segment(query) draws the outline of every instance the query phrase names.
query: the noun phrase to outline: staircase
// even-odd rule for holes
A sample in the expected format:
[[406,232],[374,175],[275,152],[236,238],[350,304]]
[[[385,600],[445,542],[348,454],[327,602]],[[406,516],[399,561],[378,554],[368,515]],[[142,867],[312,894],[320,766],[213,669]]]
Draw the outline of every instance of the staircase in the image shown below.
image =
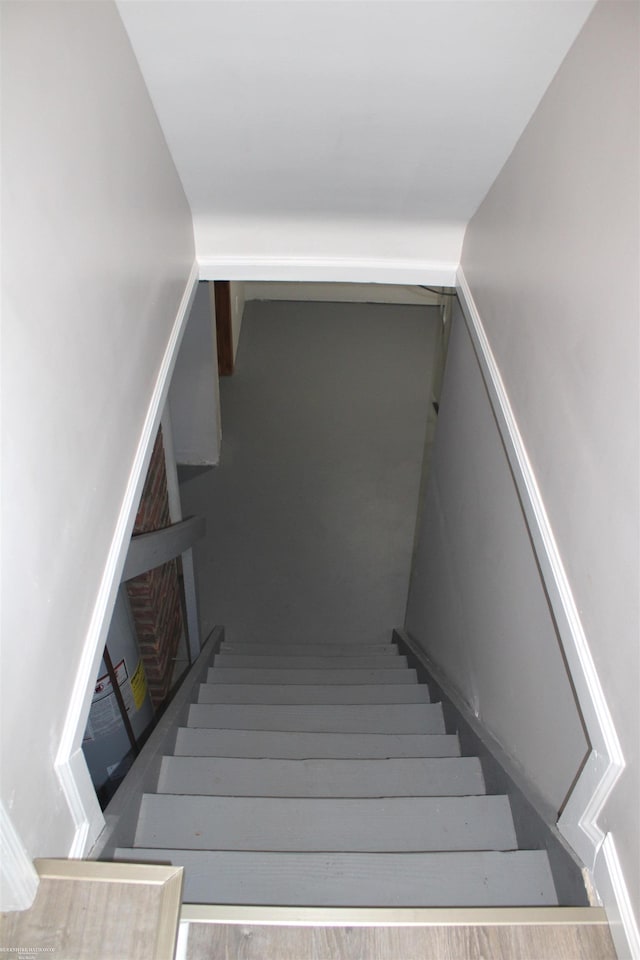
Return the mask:
[[172,754],[162,757],[156,790],[143,795],[132,845],[115,847],[114,859],[169,863],[185,866],[185,903],[385,907],[554,905],[558,902],[546,850],[519,850],[508,797],[486,793],[480,759],[460,754],[459,736],[446,732],[442,704],[434,703],[396,643],[328,643],[318,647],[301,643],[253,644],[223,641],[176,737]]

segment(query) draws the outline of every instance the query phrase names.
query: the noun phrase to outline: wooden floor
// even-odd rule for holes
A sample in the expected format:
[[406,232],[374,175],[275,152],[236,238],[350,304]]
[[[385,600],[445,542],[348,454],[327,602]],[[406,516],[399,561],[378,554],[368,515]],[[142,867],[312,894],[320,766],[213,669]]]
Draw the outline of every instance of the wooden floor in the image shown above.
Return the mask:
[[29,910],[0,913],[0,958],[8,960],[33,960],[44,956],[53,960],[170,960],[174,955],[182,889],[182,870],[169,867],[89,862],[78,860],[35,860],[40,879],[35,901]]
[[185,960],[615,960],[616,956],[607,924],[492,926],[365,927],[304,927],[231,924],[190,924]]

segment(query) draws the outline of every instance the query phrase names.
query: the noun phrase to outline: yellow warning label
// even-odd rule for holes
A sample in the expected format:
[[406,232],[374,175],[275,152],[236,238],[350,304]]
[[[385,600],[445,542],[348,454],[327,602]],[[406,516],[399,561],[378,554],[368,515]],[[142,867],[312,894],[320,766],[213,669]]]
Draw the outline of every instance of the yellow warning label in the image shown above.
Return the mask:
[[136,710],[140,709],[144,701],[147,691],[147,681],[142,660],[140,659],[132,676],[130,682],[135,704]]

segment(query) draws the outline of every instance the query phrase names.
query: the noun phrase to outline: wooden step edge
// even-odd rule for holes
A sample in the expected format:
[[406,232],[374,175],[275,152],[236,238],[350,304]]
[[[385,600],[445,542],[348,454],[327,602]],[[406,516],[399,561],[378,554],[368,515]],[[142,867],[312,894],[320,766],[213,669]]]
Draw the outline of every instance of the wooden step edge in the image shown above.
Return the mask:
[[387,908],[295,907],[194,904],[184,903],[181,910],[180,922],[282,926],[337,927],[348,926],[493,926],[608,925],[606,910],[601,907],[552,907],[422,908]]

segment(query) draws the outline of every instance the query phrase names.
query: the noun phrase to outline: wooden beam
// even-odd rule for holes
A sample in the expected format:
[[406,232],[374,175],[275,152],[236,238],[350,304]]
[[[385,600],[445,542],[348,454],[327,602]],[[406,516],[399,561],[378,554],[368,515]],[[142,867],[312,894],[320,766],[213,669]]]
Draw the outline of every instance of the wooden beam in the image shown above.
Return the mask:
[[203,537],[205,533],[206,525],[203,517],[192,517],[163,529],[132,537],[121,580],[123,582],[164,563],[187,551],[195,541]]
[[230,281],[221,281],[210,283],[210,292],[213,285],[213,304],[215,313],[216,336],[218,360],[218,374],[224,376],[233,374],[234,368],[232,321]]
[[195,662],[199,654],[201,647],[199,611],[199,604],[193,556],[193,552],[190,548],[182,554],[183,586],[184,590],[187,625],[187,633],[191,663]]

